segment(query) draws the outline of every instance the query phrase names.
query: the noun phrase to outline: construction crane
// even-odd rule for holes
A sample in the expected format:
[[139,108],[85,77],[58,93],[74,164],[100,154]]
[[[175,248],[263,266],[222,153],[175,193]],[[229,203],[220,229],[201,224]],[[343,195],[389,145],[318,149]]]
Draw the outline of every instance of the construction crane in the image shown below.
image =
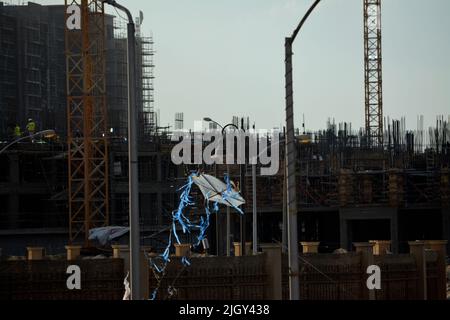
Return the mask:
[[382,78],[382,43],[381,20],[381,0],[364,0],[364,33],[365,55],[365,116],[367,141],[369,147],[383,147],[383,101]]
[[70,244],[82,245],[89,248],[89,230],[94,228],[107,226],[109,222],[109,201],[107,121],[105,71],[105,24],[104,5],[101,0],[65,0],[66,8],[66,21],[72,18],[70,9],[74,7],[75,13],[79,15],[80,23],[73,28],[66,27],[67,97],[68,139],[69,212],[70,230]]

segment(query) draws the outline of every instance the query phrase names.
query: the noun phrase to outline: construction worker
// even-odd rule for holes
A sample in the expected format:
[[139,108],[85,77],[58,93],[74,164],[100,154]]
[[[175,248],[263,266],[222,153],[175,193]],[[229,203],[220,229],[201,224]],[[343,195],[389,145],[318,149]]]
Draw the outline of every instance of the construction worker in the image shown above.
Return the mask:
[[33,119],[30,118],[28,121],[28,123],[26,127],[27,130],[30,136],[35,134],[36,132],[36,124],[33,120]]
[[21,127],[17,124],[16,125],[14,129],[14,139],[18,139],[22,137]]
[[26,127],[27,130],[29,135],[31,138],[31,142],[34,143],[35,141],[33,137],[35,135],[36,131],[36,123],[30,118]]

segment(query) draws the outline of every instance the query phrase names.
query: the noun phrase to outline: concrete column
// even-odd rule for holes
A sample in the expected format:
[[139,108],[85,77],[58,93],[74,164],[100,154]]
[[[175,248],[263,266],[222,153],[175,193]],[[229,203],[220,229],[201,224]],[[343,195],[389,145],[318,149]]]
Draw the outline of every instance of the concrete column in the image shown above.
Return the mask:
[[[163,208],[163,196],[162,192],[158,191],[156,195],[157,199],[156,198],[157,221],[157,225],[163,225],[163,212],[162,214]],[[163,181],[162,172],[162,167],[163,163],[161,154],[159,152],[157,156],[156,155],[156,159],[157,173],[156,180],[159,185],[161,185]]]
[[27,257],[28,261],[42,261],[45,255],[45,249],[41,247],[28,247],[27,250]]
[[342,213],[340,213],[341,217],[340,218],[340,247],[348,251],[352,249],[350,247],[349,249],[348,230],[348,220],[342,217]]
[[125,245],[114,245],[112,246],[113,252],[113,258],[116,259],[124,259],[123,255],[122,254],[123,251],[129,251],[129,246]]
[[189,257],[191,254],[191,245],[189,244],[175,244],[175,256],[178,257]]
[[19,204],[20,200],[19,195],[20,183],[21,185],[20,177],[19,156],[16,154],[8,154],[9,162],[9,183],[11,190],[9,196],[8,206],[9,226],[12,229],[18,229],[19,227],[18,223],[19,219]]
[[159,183],[163,182],[162,171],[162,158],[160,153],[159,152],[156,156],[157,175],[156,178],[157,182]]
[[367,275],[366,271],[369,266],[374,265],[374,258],[373,251],[374,243],[354,243],[355,248],[357,253],[361,254],[361,262],[363,278],[362,285],[362,290],[364,299],[369,300],[376,300],[375,290],[369,290],[366,285],[366,279],[367,281],[366,275]]
[[437,253],[438,257],[437,262],[438,268],[437,266],[438,274],[438,294],[439,300],[447,300],[447,280],[446,251],[446,247],[448,243],[447,241],[430,240],[432,241],[425,241],[425,248],[433,251]]
[[218,248],[219,250],[217,255],[220,256],[226,256],[226,214],[225,212],[221,212],[215,215],[215,219],[217,220],[216,228],[217,228],[216,232],[218,233],[218,240],[217,238],[218,244]]
[[282,301],[282,249],[280,245],[270,244],[261,244],[262,253],[266,254],[265,264],[266,270],[268,277],[268,286],[266,286],[266,290],[265,295],[267,300],[273,300]]
[[9,182],[13,185],[20,185],[20,170],[19,165],[20,161],[19,160],[19,156],[16,154],[10,154],[8,155],[9,159]]
[[320,242],[302,242],[300,243],[303,249],[303,254],[317,254],[319,251]]
[[418,293],[417,300],[427,300],[427,275],[426,266],[425,247],[425,243],[421,241],[414,242],[409,242],[410,250],[410,254],[415,258],[418,278],[417,295]]
[[450,257],[450,210],[449,208],[446,208],[442,209],[442,214],[443,224],[442,222],[443,230],[443,238],[447,240],[447,248],[446,246],[447,253]]
[[67,260],[69,261],[73,261],[77,260],[80,256],[82,247],[80,246],[66,246],[67,256]]
[[399,234],[398,215],[398,210],[394,210],[396,211],[392,213],[392,216],[390,220],[391,238],[391,248],[393,252],[393,253],[398,254],[399,252]]
[[159,191],[156,195],[157,199],[156,200],[157,220],[157,225],[161,226],[162,224],[163,226],[163,212],[162,214],[163,206],[163,194],[160,192]]
[[387,255],[387,253],[391,251],[391,241],[384,241],[374,240],[369,242],[374,245],[374,255],[379,256]]

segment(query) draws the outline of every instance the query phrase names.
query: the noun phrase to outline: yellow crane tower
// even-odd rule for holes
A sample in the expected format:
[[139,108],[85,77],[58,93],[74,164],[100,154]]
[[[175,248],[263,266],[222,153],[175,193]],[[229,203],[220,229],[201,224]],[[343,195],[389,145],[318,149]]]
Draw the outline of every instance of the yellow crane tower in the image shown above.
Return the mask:
[[65,0],[66,8],[66,25],[65,32],[66,40],[67,95],[68,145],[68,169],[70,244],[83,245],[89,248],[89,229],[107,226],[109,222],[109,201],[107,121],[105,71],[105,24],[104,5],[101,0]]

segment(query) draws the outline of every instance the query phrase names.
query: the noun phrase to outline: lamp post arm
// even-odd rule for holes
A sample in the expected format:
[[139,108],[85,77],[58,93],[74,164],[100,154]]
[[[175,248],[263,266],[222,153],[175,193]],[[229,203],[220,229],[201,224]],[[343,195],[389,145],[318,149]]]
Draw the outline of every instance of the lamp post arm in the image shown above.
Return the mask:
[[18,139],[12,142],[5,147],[1,150],[0,151],[0,155],[6,151],[11,147],[16,144],[22,141],[34,138],[38,136],[43,136],[53,134],[55,134],[55,131],[51,130],[47,130],[45,131],[39,132],[35,134],[30,136],[26,136]]
[[134,23],[133,18],[130,11],[125,7],[118,3],[114,0],[104,0],[104,2],[126,13],[127,17],[128,17],[129,23],[135,24]]
[[[222,131],[223,135],[225,134],[226,130],[228,127],[232,127],[236,129],[238,131],[240,130],[239,127],[233,124],[229,124],[224,127],[222,127],[223,129]],[[244,131],[245,133],[245,130]]]
[[321,0],[316,0],[307,12],[294,32],[292,36],[285,39],[285,79],[286,119],[286,175],[287,197],[287,233],[289,253],[289,263],[290,275],[289,280],[290,300],[300,300],[299,274],[298,249],[298,232],[297,227],[298,217],[298,213],[296,193],[297,188],[296,175],[296,169],[297,153],[295,141],[294,107],[293,90],[293,84],[292,45],[305,22]]
[[309,17],[316,7],[321,1],[322,0],[316,0],[313,4],[309,9],[301,21],[296,29],[295,29],[293,34],[290,39],[292,44],[295,40],[299,32]]

